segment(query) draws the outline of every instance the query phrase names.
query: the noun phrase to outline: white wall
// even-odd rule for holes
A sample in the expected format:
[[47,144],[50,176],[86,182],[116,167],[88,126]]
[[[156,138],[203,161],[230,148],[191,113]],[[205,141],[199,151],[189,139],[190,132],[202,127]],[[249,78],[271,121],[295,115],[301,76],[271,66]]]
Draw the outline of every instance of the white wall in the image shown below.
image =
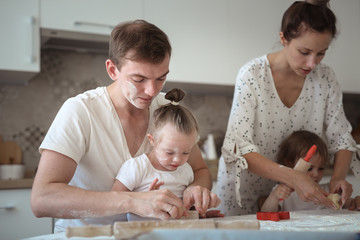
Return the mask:
[[[254,57],[259,56],[267,52],[275,51],[280,48],[278,34],[280,29],[281,19],[284,12],[294,1],[292,0],[230,0],[230,13],[236,13],[242,17],[237,17],[237,29],[231,29],[231,31],[237,31],[240,36],[236,38],[242,46],[234,51],[238,56],[238,62],[233,62],[232,71],[238,70],[238,65],[244,63]],[[338,22],[337,26],[340,34],[332,43],[323,62],[331,66],[335,72],[343,91],[349,93],[360,93],[360,63],[359,59],[360,55],[360,0],[330,0],[330,6],[337,17]],[[236,16],[233,14],[228,14],[231,16]]]
[[[168,34],[173,45],[173,54],[169,79],[177,81],[234,85],[236,76],[240,67],[249,60],[267,53],[280,49],[279,34],[281,21],[284,11],[295,1],[291,0],[170,0],[156,0],[148,1],[144,0],[145,18],[159,26]],[[323,62],[333,67],[344,92],[351,93],[360,93],[360,75],[357,70],[360,66],[358,59],[360,55],[360,0],[331,0],[330,5],[338,19],[338,28],[341,34],[332,43]]]
[[359,59],[360,55],[360,0],[331,0],[330,4],[338,20],[339,35],[332,44],[324,61],[326,63],[330,65],[334,69],[340,84],[344,92],[351,93],[360,93],[360,76],[359,72],[360,68],[360,63]]

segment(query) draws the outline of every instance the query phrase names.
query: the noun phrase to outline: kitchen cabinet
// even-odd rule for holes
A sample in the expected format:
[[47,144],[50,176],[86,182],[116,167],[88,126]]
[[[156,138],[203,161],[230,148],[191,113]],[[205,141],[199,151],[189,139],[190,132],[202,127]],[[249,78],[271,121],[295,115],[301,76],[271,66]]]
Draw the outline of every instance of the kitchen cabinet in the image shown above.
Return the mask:
[[20,83],[25,82],[31,78],[40,71],[40,46],[39,23],[39,0],[2,0],[0,3],[0,14],[1,18],[0,25],[1,38],[0,43],[0,83]]
[[170,72],[168,76],[167,81],[208,84],[233,85],[235,81],[236,71],[231,71],[229,63],[233,61],[231,52],[232,50],[228,43],[229,29],[229,24],[227,14],[229,6],[227,1],[211,0],[199,0],[195,1],[189,0],[175,0],[171,1],[165,0],[154,0],[150,1],[144,1],[144,19],[160,27],[169,37],[173,50],[170,65]]
[[[279,27],[282,14],[292,1],[260,1],[244,0],[240,1],[236,0],[200,0],[196,1],[186,0],[154,0],[144,2],[144,14],[145,19],[157,25],[168,34],[173,48],[173,53],[170,65],[170,72],[168,76],[168,81],[232,86],[235,85],[236,76],[241,66],[251,59],[272,51],[274,45],[278,40]],[[260,3],[262,7],[258,8]]]
[[111,31],[115,25],[122,21],[129,20],[133,20],[142,18],[142,0],[79,0],[75,1],[71,0],[64,0],[60,1],[56,0],[41,0],[40,4],[41,20],[41,28],[66,31],[78,32],[96,34],[110,35]]
[[0,190],[0,238],[8,240],[16,240],[28,237],[47,234],[51,234],[53,230],[52,227],[52,218],[36,218],[33,214],[31,209],[30,202],[31,189],[29,188],[27,189],[14,189]]
[[[40,47],[39,30],[46,30],[55,35],[60,32],[88,34],[94,41],[96,37],[109,36],[113,26],[125,20],[144,19],[157,25],[168,34],[173,50],[168,81],[176,84],[180,82],[186,84],[191,83],[204,84],[216,88],[220,85],[228,87],[234,86],[237,73],[240,67],[251,59],[276,50],[280,49],[279,36],[281,18],[285,10],[292,4],[294,0],[273,0],[269,1],[235,0],[170,0],[76,0],[1,0],[0,5],[0,15],[5,21],[0,21],[0,29],[3,33],[0,46],[1,53],[0,60],[0,82],[18,79],[29,79],[40,70]],[[341,0],[334,0],[330,4],[338,19],[339,36],[332,43],[323,62],[333,67],[343,91],[349,93],[360,93],[360,86],[357,71],[357,58],[360,54],[360,48],[356,48],[356,43],[360,41],[360,28],[352,27],[360,22],[360,0],[348,0],[345,5]],[[208,87],[204,90],[200,84],[201,91],[209,91]]]

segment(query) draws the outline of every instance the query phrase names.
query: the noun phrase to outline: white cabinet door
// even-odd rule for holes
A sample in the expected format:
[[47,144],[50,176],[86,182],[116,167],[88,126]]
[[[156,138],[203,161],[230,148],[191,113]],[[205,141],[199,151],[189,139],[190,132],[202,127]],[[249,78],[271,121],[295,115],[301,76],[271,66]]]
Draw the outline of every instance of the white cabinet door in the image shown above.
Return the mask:
[[234,84],[236,73],[230,71],[229,64],[230,61],[229,56],[232,50],[228,43],[228,36],[229,32],[227,15],[228,7],[227,1],[211,0],[171,0],[152,0],[150,1],[144,1],[144,7],[145,19],[161,28],[169,37],[173,50],[170,65],[170,72],[168,76],[168,81],[184,82],[189,83],[196,83],[217,84],[230,85]]
[[338,0],[329,2],[337,18],[337,26],[339,34],[332,42],[325,58],[323,61],[333,68],[343,91],[349,93],[360,94],[360,84],[359,69],[360,65],[359,63],[360,49],[359,45],[360,41],[360,0],[349,0],[345,1]]
[[62,0],[41,0],[40,4],[41,20],[41,28],[45,28],[57,30],[81,32],[86,33],[109,35],[113,27],[120,22],[128,20],[133,20],[142,18],[143,13],[142,0]]
[[[290,0],[273,0],[269,1],[237,0],[153,0],[144,2],[144,15],[145,19],[157,25],[167,33],[173,46],[173,54],[170,64],[169,82],[174,81],[178,82],[234,85],[237,73],[241,66],[253,58],[281,49],[282,47],[279,41],[279,35],[282,16],[285,11],[294,1]],[[345,5],[341,0],[331,1],[331,8],[337,16],[339,35],[332,43],[323,62],[334,69],[343,91],[350,93],[360,93],[360,89],[357,58],[360,54],[360,49],[357,45],[360,41],[360,28],[356,26],[360,25],[360,0],[348,0]]]
[[40,71],[40,47],[39,24],[39,0],[0,0],[0,17],[1,15],[0,28],[1,35],[0,42],[0,82],[9,82],[14,81],[23,82],[28,80],[33,76]]
[[268,0],[264,1],[244,0],[227,0],[230,6],[228,16],[229,20],[229,44],[232,49],[230,67],[230,71],[234,72],[237,74],[241,66],[252,59],[280,49],[279,34],[282,15],[285,11],[293,2],[293,0]]
[[30,201],[31,189],[14,189],[12,190],[0,190],[0,239],[14,240],[41,235],[50,234],[52,233],[52,218],[35,218],[31,210]]

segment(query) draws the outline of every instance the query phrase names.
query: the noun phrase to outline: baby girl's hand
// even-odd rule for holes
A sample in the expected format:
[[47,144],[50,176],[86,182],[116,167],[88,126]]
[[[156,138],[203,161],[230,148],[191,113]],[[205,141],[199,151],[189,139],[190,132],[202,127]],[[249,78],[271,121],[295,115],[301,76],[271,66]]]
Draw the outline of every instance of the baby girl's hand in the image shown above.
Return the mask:
[[294,190],[288,186],[284,184],[279,184],[275,189],[274,191],[273,191],[277,199],[278,198],[280,200],[287,199],[289,196]]
[[150,185],[148,191],[155,190],[159,190],[160,186],[165,184],[164,183],[163,181],[159,182],[158,183],[158,178],[156,178]]
[[359,211],[360,211],[360,196],[356,196],[354,201],[355,203],[355,209]]

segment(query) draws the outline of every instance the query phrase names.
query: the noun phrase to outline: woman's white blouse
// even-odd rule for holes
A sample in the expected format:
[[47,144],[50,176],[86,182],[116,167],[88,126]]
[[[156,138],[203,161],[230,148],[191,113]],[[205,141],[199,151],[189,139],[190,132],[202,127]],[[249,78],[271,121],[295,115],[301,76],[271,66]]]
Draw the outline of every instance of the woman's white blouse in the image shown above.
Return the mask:
[[344,149],[355,151],[355,143],[351,135],[351,126],[345,116],[342,103],[342,93],[332,69],[324,64],[320,64],[306,77],[303,88],[297,100],[290,108],[284,105],[277,93],[267,57],[265,55],[249,62],[240,69],[237,77],[232,106],[225,138],[220,159],[217,191],[222,201],[220,208],[225,214],[230,215],[253,213],[257,211],[256,203],[259,196],[269,194],[275,182],[260,177],[247,171],[247,162],[241,155],[252,152],[257,152],[274,161],[281,142],[295,130],[306,130],[311,131],[322,137],[327,143],[330,154],[334,154],[339,150]]

